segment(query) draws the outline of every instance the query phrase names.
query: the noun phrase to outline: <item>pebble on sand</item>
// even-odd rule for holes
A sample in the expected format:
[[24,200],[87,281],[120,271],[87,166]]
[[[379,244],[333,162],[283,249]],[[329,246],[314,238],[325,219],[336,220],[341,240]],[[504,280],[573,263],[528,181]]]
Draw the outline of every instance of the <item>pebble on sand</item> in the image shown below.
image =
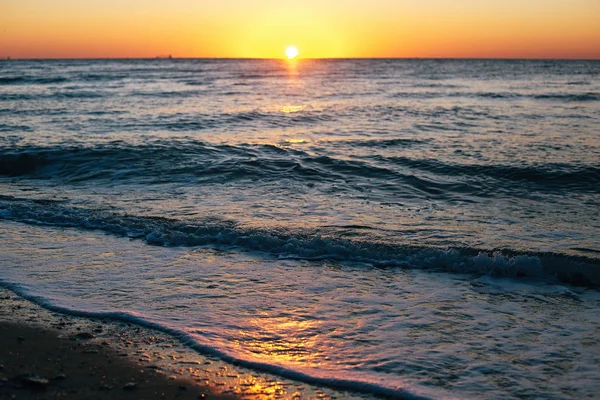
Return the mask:
[[35,375],[27,374],[20,377],[21,382],[22,382],[27,385],[30,386],[38,388],[44,388],[49,384],[49,380],[43,377],[42,377]]

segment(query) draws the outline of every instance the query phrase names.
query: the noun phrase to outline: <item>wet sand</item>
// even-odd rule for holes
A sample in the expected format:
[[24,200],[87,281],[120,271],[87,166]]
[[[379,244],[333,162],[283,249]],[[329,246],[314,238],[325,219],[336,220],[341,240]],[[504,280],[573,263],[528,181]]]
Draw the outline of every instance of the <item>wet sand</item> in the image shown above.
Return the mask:
[[205,398],[284,399],[318,398],[322,399],[343,398],[348,399],[369,398],[370,396],[324,388],[289,380],[226,363],[214,357],[197,353],[176,338],[162,332],[120,321],[82,318],[50,311],[17,295],[12,291],[0,287],[0,399],[201,399]]
[[0,322],[0,398],[33,399],[54,399],[58,398],[77,399],[180,399],[223,398],[222,394],[216,397],[210,388],[183,378],[167,376],[150,366],[138,365],[120,356],[108,345],[89,343],[91,333],[83,331],[77,336],[61,337],[58,330],[48,329],[7,322]]

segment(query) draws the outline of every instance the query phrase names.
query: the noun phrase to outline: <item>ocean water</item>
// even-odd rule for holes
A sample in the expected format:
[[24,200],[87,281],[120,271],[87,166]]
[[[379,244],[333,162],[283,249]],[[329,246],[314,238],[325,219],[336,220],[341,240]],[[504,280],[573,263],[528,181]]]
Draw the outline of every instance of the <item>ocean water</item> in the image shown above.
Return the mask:
[[43,303],[69,311],[134,319],[187,335],[201,350],[255,368],[325,385],[359,389],[375,395],[475,398],[593,398],[600,389],[600,113],[600,61],[387,60],[59,60],[0,62],[0,282]]

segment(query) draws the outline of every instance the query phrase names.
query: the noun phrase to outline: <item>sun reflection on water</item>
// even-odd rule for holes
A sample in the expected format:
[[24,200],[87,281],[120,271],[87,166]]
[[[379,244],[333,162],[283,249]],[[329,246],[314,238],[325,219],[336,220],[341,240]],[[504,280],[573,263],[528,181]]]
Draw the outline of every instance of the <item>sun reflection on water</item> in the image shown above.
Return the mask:
[[286,139],[285,142],[289,144],[297,144],[310,143],[310,140],[306,139],[294,138],[290,138],[292,139]]
[[[315,360],[322,359],[322,354],[317,348],[317,342],[320,323],[316,321],[301,320],[296,317],[275,317],[266,315],[250,320],[250,325],[256,329],[245,330],[240,332],[243,348],[252,353],[255,358],[268,359],[270,363],[285,365],[290,363],[313,367],[321,364]],[[242,343],[237,343],[241,347]]]
[[289,106],[284,106],[280,111],[283,113],[297,113],[303,110],[304,108],[304,106],[300,105],[287,105]]

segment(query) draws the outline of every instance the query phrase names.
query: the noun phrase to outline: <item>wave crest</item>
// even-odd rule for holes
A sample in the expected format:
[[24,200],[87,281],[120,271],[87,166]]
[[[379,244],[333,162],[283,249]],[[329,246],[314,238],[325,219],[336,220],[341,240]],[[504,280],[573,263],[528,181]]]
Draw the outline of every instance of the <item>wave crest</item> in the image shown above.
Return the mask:
[[552,253],[535,253],[527,254],[510,250],[498,251],[469,248],[451,248],[421,247],[381,242],[374,240],[353,241],[332,235],[322,236],[316,231],[293,231],[240,228],[230,221],[221,221],[213,219],[186,221],[157,217],[122,215],[83,208],[70,207],[51,200],[25,200],[7,196],[0,196],[0,219],[32,224],[95,230],[142,240],[150,245],[165,246],[209,246],[237,248],[265,253],[283,259],[324,260],[365,263],[380,267],[392,267],[413,268],[464,273],[485,274],[512,277],[536,277],[553,276],[562,281],[592,286],[600,286],[600,259],[570,256]]

